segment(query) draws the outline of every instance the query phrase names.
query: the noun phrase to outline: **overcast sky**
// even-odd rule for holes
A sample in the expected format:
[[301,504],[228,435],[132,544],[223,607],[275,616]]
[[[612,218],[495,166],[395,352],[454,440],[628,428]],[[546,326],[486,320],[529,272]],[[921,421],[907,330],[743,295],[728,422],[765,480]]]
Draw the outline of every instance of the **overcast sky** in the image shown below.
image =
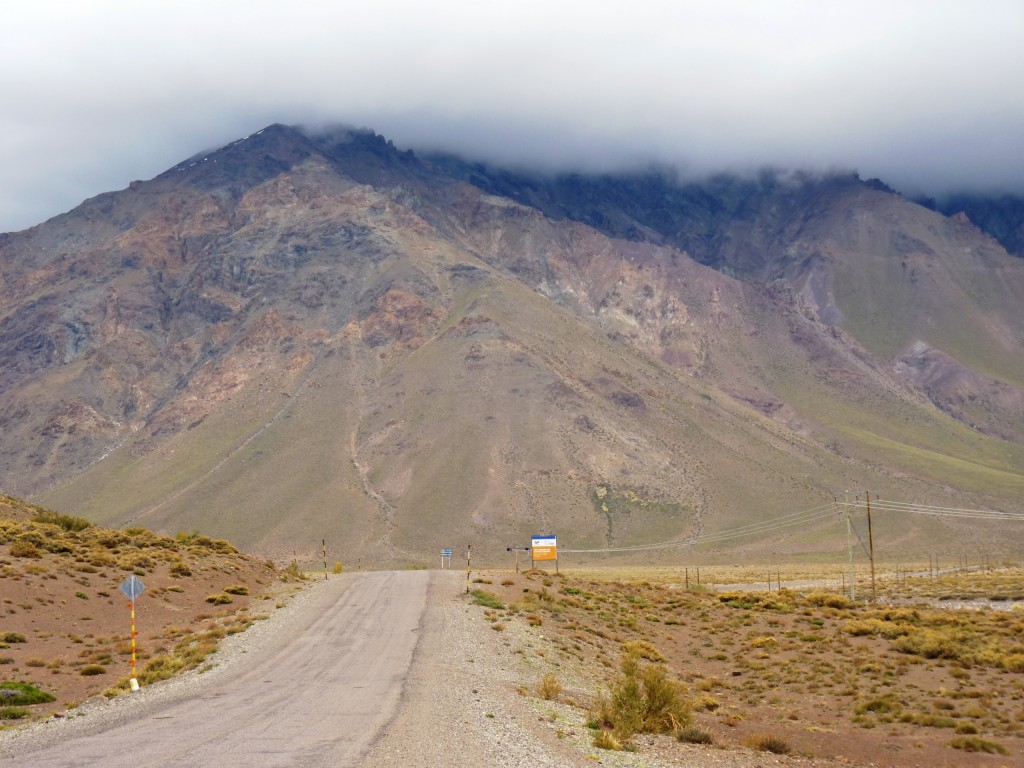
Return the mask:
[[691,174],[762,166],[854,169],[910,192],[940,193],[953,188],[1024,190],[1024,4],[1021,0],[921,1],[738,0],[585,2],[480,0],[425,2],[277,0],[35,0],[5,5],[0,24],[0,232],[23,228],[69,209],[92,195],[152,177],[188,156],[253,132],[270,123],[342,123],[373,128],[404,148],[439,147],[482,159],[540,166],[606,169],[659,161]]

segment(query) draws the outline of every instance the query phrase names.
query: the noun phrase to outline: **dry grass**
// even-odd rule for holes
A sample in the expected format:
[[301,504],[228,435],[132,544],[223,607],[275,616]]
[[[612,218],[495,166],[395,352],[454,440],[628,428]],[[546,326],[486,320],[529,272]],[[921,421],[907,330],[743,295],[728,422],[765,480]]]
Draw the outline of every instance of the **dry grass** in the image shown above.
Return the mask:
[[[38,684],[66,705],[100,693],[114,695],[128,690],[131,649],[127,607],[118,587],[130,573],[142,577],[148,589],[138,598],[138,631],[137,660],[142,668],[138,677],[144,685],[202,663],[215,651],[220,638],[242,630],[254,620],[247,612],[249,589],[258,584],[271,584],[277,574],[267,565],[237,552],[230,544],[193,533],[166,538],[143,528],[105,529],[78,518],[51,513],[6,497],[0,501],[0,570],[4,596],[0,603],[0,645],[5,679],[18,681],[45,673]],[[199,610],[210,591],[236,603],[216,616],[202,616]],[[42,717],[58,709],[30,703],[22,720]],[[184,630],[172,626],[171,622],[185,622]]]
[[[604,680],[605,694],[597,699],[593,724],[605,726],[596,737],[620,748],[630,746],[630,718],[619,715],[620,729],[612,716],[614,697],[626,690],[623,700],[642,701],[644,685],[636,666],[630,674],[618,673],[623,652],[645,667],[665,669],[665,680],[679,678],[695,692],[686,697],[687,714],[722,747],[750,746],[759,734],[768,734],[792,751],[844,757],[872,761],[899,749],[898,766],[910,760],[952,760],[951,730],[961,739],[994,738],[1011,749],[1024,747],[1024,614],[1021,610],[953,609],[946,600],[932,599],[915,604],[874,606],[813,586],[804,593],[792,590],[716,592],[696,585],[692,568],[690,590],[678,573],[657,569],[645,578],[622,579],[620,570],[603,579],[598,573],[564,574],[552,583],[549,575],[526,573],[496,593],[508,606],[493,612],[492,620],[519,621],[526,630],[542,621],[548,650],[535,652],[549,663],[575,665]],[[973,577],[990,593],[999,582],[1006,592],[1024,579],[1024,570],[998,574],[977,573],[960,576],[961,592]],[[820,740],[819,733],[846,734],[842,739]],[[970,749],[971,741],[957,741],[956,749]],[[665,724],[659,730],[678,731],[680,726]]]

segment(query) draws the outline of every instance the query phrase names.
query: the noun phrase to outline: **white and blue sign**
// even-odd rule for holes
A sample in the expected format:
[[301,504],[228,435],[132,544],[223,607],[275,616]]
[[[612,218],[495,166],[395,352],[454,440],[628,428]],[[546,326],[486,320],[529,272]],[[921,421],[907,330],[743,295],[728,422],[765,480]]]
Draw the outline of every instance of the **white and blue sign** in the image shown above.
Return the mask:
[[133,603],[139,595],[140,596],[145,589],[144,583],[133,574],[120,585],[120,589]]

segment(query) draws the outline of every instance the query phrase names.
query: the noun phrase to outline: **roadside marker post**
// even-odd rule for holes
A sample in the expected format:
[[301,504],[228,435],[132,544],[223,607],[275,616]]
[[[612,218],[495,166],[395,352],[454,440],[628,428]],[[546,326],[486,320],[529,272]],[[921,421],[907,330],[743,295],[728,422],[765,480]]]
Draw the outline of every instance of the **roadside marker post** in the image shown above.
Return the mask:
[[144,583],[133,574],[120,585],[120,589],[129,599],[129,605],[131,613],[131,671],[130,686],[132,691],[136,691],[140,688],[136,678],[137,662],[136,603],[136,599],[145,589]]
[[328,580],[327,550],[326,547],[326,540],[322,538],[323,550],[323,563],[324,567],[325,581]]
[[531,547],[507,547],[505,551],[511,552],[515,552],[515,572],[519,574],[519,551],[527,552],[531,551]]
[[466,593],[469,594],[470,590],[470,573],[471,551],[471,545],[467,545],[467,556],[466,579]]

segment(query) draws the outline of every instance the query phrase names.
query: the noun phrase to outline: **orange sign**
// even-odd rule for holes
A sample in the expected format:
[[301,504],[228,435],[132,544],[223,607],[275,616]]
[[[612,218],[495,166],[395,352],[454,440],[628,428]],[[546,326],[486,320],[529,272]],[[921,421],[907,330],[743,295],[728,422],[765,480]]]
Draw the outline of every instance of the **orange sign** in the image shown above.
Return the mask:
[[532,557],[533,561],[557,561],[557,544],[555,536],[534,536],[531,541]]

